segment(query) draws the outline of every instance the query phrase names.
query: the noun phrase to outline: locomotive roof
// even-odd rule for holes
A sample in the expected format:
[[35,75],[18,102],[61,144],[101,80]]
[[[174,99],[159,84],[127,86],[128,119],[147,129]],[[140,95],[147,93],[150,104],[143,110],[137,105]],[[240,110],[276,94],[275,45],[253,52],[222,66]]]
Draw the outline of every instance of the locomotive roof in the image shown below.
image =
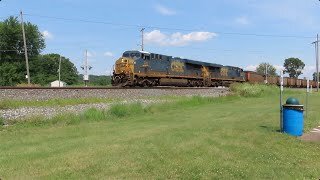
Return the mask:
[[242,68],[234,66],[225,66],[223,67],[235,68],[242,69]]
[[182,59],[185,60],[186,63],[194,64],[206,66],[217,67],[222,67],[223,65],[212,63],[210,63],[198,61],[186,59]]
[[[203,62],[194,60],[187,59],[183,59],[179,57],[175,57],[175,59],[181,59],[185,61],[185,63],[200,65],[214,67],[223,67],[223,65],[212,63]],[[138,53],[151,54],[150,52],[135,50],[130,50],[128,51],[123,52],[126,53]],[[160,54],[159,55],[170,57],[171,57],[173,56],[169,56]],[[151,53],[154,54],[158,54],[156,53]]]

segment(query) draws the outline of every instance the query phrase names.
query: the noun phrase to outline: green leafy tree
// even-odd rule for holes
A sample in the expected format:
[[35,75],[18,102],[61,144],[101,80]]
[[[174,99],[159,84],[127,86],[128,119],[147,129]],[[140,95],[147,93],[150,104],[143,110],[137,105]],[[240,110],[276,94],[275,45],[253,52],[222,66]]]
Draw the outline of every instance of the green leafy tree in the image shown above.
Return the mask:
[[[111,85],[111,78],[110,76],[102,75],[90,75],[89,78],[89,84],[87,85],[92,86],[106,86]],[[79,83],[83,83],[83,76],[81,73],[78,78]]]
[[[313,80],[316,81],[317,79],[317,73],[315,71],[313,74]],[[320,76],[320,73],[319,74]]]
[[304,69],[305,65],[303,61],[298,58],[296,58],[290,57],[292,58],[285,59],[284,65],[285,71],[284,69],[284,73],[288,73],[290,77],[297,78],[302,74],[302,70]]
[[[53,81],[58,80],[58,76],[59,64],[60,55],[58,54],[48,54],[44,55],[41,55],[29,65],[31,70],[34,75],[33,77],[33,81],[37,84],[46,85]],[[63,81],[70,85],[77,83],[78,79],[78,74],[77,70],[75,66],[69,59],[62,56],[61,59],[61,81]]]
[[[0,80],[0,86],[9,85],[15,85],[26,81],[25,76],[26,72],[24,54],[23,38],[22,34],[21,25],[17,17],[12,16],[0,23]],[[27,43],[28,54],[30,62],[36,59],[39,54],[45,47],[45,41],[43,36],[36,25],[27,22],[25,24],[25,28]]]
[[264,76],[266,69],[267,67],[267,74],[270,76],[275,76],[277,75],[276,70],[276,68],[272,65],[268,63],[264,62],[265,63],[260,63],[258,67],[256,68],[256,72],[260,74],[263,74]]

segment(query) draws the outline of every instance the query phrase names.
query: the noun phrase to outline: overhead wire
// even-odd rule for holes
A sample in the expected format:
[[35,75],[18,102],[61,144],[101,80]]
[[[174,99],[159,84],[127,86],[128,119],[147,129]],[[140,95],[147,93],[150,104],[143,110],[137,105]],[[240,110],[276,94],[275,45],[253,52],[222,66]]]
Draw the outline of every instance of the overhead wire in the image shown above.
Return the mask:
[[[133,28],[138,28],[157,29],[170,30],[181,31],[185,31],[189,32],[196,31],[203,31],[203,29],[196,29],[178,28],[174,28],[158,26],[142,25],[133,24],[117,23],[105,21],[100,21],[85,19],[79,19],[71,18],[57,17],[41,15],[32,14],[24,13],[23,15],[43,18],[61,20],[65,21],[78,22],[88,23],[101,24],[116,26],[123,26]],[[269,34],[249,33],[232,32],[214,31],[215,33],[219,34],[239,36],[249,36],[264,37],[283,38],[287,38],[306,39],[315,38],[315,36],[311,36],[291,35]]]

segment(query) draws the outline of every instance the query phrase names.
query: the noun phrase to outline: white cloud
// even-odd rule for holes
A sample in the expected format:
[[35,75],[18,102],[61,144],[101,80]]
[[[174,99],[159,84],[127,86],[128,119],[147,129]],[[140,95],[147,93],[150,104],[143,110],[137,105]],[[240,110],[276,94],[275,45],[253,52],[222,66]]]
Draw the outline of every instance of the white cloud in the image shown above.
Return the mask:
[[42,36],[43,35],[45,39],[52,39],[53,37],[52,33],[50,33],[50,32],[46,30],[42,32]]
[[250,23],[249,19],[247,18],[248,17],[243,16],[235,18],[235,23],[242,25],[249,25]]
[[147,44],[156,44],[162,46],[183,46],[187,45],[192,42],[202,42],[210,39],[218,35],[216,33],[208,32],[192,32],[187,34],[183,34],[179,32],[174,33],[168,35],[163,33],[159,30],[154,30],[146,33],[144,39]]
[[104,56],[109,57],[113,57],[113,53],[108,51],[104,53]]
[[163,15],[169,16],[177,14],[175,13],[177,12],[173,10],[162,5],[159,5],[159,4],[155,6],[155,10],[158,12]]

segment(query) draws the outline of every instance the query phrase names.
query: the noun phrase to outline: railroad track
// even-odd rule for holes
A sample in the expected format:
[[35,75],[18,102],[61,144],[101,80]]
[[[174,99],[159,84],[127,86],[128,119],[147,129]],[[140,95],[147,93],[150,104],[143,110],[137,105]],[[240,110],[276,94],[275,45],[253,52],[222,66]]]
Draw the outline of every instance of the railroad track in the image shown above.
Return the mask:
[[6,86],[0,86],[1,91],[2,90],[6,90],[6,89],[10,90],[11,89],[15,89],[20,90],[18,89],[25,90],[29,90],[27,89],[33,90],[37,89],[42,90],[40,89],[47,90],[85,90],[104,89],[215,89],[218,87],[177,87],[165,86],[147,87],[24,87]]

